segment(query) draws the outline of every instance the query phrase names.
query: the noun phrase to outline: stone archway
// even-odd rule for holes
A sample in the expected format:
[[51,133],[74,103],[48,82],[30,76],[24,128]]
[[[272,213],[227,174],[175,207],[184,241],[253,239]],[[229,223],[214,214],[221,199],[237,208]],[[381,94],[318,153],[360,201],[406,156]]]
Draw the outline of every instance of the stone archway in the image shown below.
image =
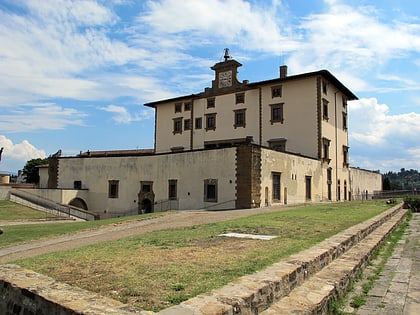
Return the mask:
[[78,197],[73,199],[69,202],[70,207],[71,206],[73,206],[81,209],[88,210],[88,208],[86,202],[82,199]]

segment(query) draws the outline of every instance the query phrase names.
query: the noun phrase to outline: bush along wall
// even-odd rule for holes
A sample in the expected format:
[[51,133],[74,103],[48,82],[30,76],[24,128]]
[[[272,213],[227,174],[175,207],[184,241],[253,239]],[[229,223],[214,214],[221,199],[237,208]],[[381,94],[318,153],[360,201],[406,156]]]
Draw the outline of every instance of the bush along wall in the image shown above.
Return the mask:
[[403,207],[406,209],[410,209],[414,212],[420,212],[420,196],[407,196],[404,198],[404,202]]

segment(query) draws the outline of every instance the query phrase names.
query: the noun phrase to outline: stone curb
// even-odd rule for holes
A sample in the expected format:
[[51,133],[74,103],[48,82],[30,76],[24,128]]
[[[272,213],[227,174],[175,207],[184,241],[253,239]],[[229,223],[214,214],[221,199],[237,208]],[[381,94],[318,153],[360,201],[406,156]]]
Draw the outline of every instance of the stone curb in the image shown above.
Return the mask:
[[278,302],[265,311],[260,315],[288,314],[324,314],[328,313],[328,304],[337,297],[345,293],[353,280],[367,264],[373,255],[376,249],[397,226],[401,223],[405,216],[406,211],[402,211],[378,228],[363,240],[354,246],[348,251],[309,279],[299,287],[293,290],[289,295]]

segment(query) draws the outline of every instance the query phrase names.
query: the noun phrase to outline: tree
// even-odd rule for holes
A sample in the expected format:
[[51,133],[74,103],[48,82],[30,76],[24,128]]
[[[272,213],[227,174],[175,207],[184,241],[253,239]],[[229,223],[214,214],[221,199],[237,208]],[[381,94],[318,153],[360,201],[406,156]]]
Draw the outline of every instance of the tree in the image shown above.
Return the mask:
[[37,166],[47,164],[48,162],[48,158],[43,159],[39,158],[36,159],[28,160],[24,167],[22,173],[23,175],[26,179],[26,183],[32,183],[36,184],[39,183],[39,175]]
[[390,177],[385,177],[383,181],[383,190],[391,190],[391,182],[389,178]]

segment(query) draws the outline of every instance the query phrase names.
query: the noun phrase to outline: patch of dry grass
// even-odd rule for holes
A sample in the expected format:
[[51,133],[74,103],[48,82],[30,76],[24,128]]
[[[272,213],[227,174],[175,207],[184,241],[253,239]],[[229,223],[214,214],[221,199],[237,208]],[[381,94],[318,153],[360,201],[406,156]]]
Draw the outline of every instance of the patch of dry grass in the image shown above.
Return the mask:
[[[309,247],[351,226],[378,214],[387,208],[383,202],[361,203],[350,203],[318,205],[259,215],[229,221],[173,230],[160,231],[107,243],[42,256],[17,262],[18,264],[65,282],[117,299],[136,308],[155,311],[171,306],[189,298],[222,286],[241,276],[260,270],[284,257]],[[228,238],[216,236],[228,232],[236,232],[277,235],[276,239],[270,241]]]

